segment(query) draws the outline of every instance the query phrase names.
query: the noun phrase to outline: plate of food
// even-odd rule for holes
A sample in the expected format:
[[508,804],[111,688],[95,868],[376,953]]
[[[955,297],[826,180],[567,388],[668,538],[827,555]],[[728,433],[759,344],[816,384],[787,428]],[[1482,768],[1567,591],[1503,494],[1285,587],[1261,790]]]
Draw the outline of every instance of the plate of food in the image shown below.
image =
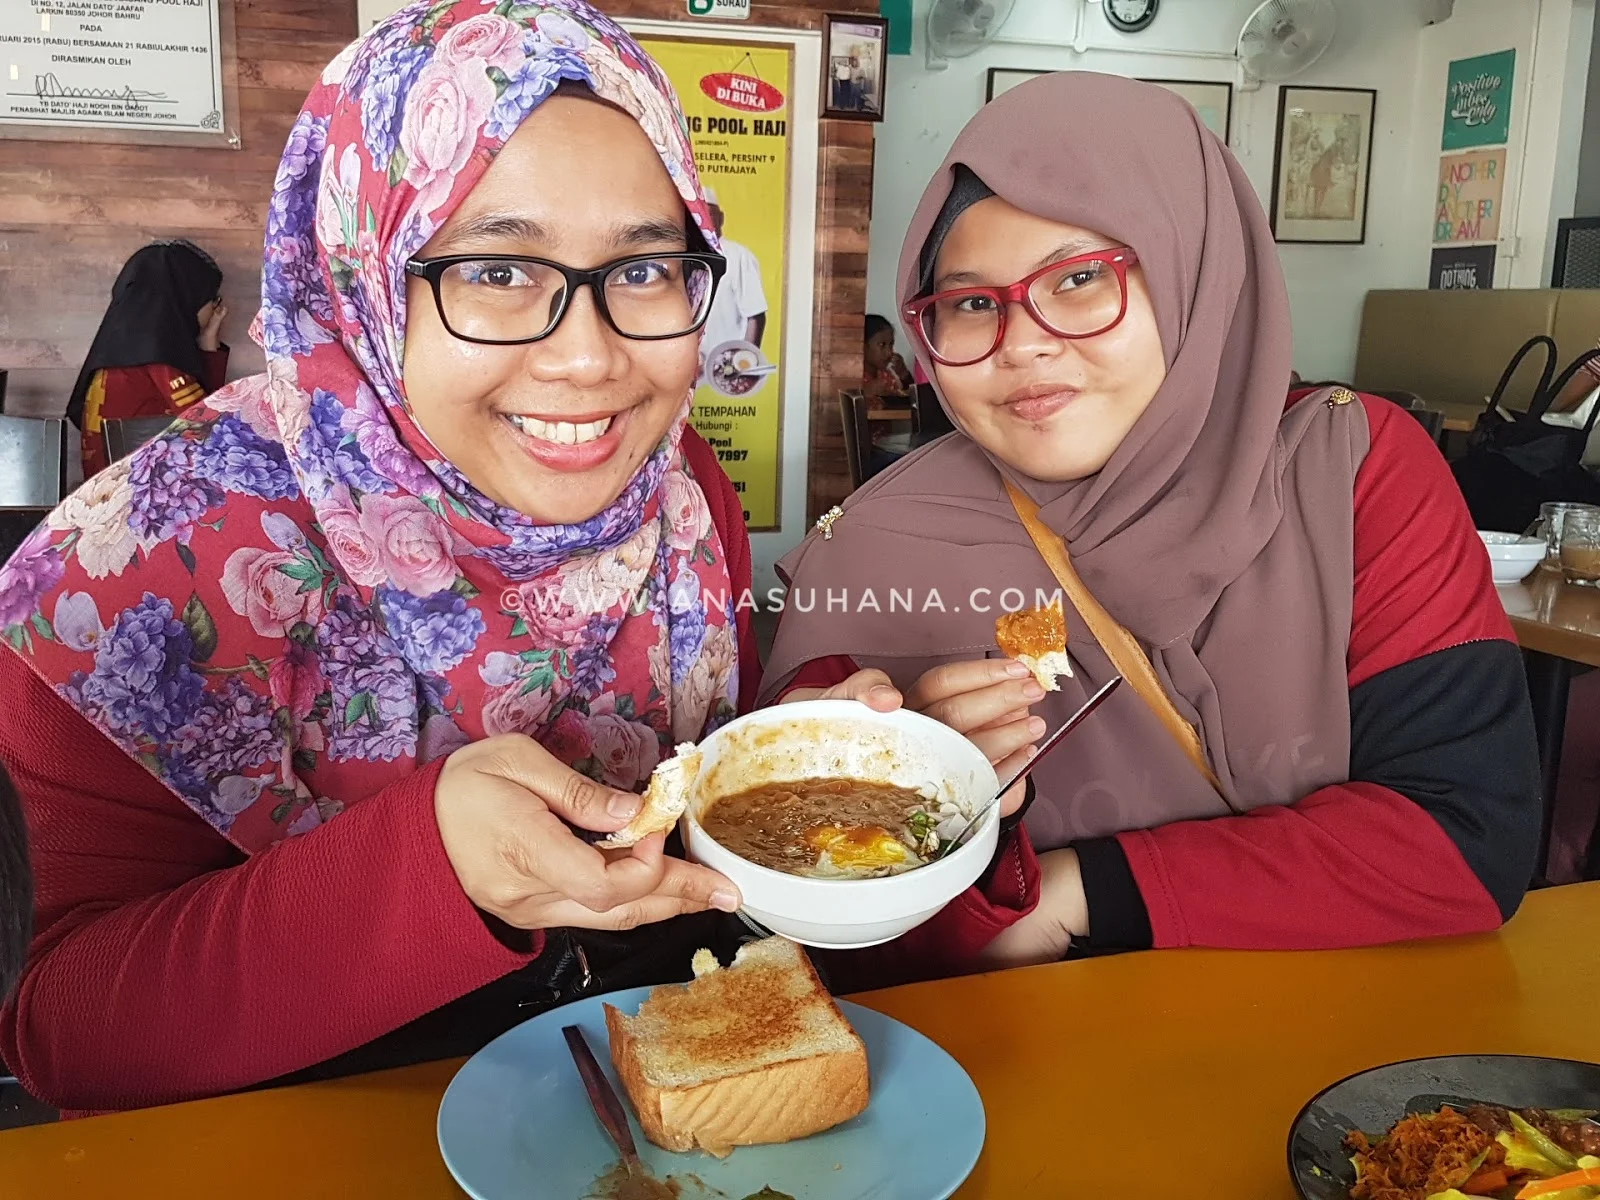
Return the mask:
[[[941,1200],[970,1175],[984,1143],[985,1115],[976,1087],[958,1063],[929,1039],[887,1016],[828,996],[803,950],[786,939],[775,937],[746,944],[725,968],[704,950],[695,956],[693,981],[595,997],[542,1014],[501,1036],[472,1057],[448,1086],[438,1114],[438,1141],[447,1168],[473,1200],[624,1200],[674,1196],[680,1200]],[[624,1104],[650,1183],[627,1179],[617,1151],[596,1116],[562,1033],[576,1024]]]
[[758,347],[750,342],[742,340],[722,343],[708,351],[705,358],[705,379],[721,394],[733,397],[741,397],[753,394],[777,368],[775,364],[768,362]]
[[1459,1055],[1398,1062],[1364,1071],[1335,1083],[1313,1098],[1295,1119],[1288,1142],[1289,1169],[1302,1200],[1467,1200],[1471,1197],[1517,1200],[1596,1200],[1600,1192],[1600,1064],[1514,1055]]

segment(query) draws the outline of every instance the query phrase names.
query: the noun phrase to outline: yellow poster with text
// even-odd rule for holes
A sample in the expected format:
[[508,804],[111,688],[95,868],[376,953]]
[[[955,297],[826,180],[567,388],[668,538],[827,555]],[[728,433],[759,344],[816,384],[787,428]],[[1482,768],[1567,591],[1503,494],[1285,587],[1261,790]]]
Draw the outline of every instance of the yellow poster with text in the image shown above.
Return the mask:
[[671,78],[687,117],[699,171],[720,227],[728,267],[701,337],[701,369],[691,421],[713,448],[743,501],[744,516],[751,531],[778,529],[783,397],[783,357],[789,181],[789,106],[794,52],[789,47],[739,42],[651,38],[640,41]]

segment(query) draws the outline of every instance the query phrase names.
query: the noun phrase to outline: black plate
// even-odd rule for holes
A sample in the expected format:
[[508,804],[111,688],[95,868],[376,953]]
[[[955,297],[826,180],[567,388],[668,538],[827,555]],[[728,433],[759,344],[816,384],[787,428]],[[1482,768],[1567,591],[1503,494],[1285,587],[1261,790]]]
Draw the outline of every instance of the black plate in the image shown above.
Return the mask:
[[1332,1084],[1307,1103],[1291,1126],[1287,1147],[1290,1173],[1301,1200],[1346,1200],[1355,1175],[1342,1141],[1352,1129],[1380,1133],[1408,1114],[1435,1111],[1446,1104],[1462,1107],[1477,1101],[1517,1108],[1600,1108],[1600,1064],[1548,1058],[1506,1055],[1459,1055],[1403,1061],[1369,1069]]

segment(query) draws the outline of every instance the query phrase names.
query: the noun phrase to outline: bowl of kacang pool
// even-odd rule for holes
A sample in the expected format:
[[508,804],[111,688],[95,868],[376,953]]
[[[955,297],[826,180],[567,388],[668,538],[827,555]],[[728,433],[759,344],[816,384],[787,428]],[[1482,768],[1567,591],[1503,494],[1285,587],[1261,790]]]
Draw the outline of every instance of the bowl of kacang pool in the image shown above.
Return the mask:
[[1518,583],[1539,566],[1547,553],[1544,539],[1490,531],[1478,531],[1490,558],[1494,583]]
[[985,757],[969,740],[937,721],[907,710],[880,713],[858,702],[823,700],[773,706],[730,722],[699,744],[700,762],[681,823],[688,857],[723,873],[740,888],[746,914],[772,931],[809,945],[834,949],[867,946],[890,940],[926,921],[973,883],[988,865],[998,840],[997,776]]

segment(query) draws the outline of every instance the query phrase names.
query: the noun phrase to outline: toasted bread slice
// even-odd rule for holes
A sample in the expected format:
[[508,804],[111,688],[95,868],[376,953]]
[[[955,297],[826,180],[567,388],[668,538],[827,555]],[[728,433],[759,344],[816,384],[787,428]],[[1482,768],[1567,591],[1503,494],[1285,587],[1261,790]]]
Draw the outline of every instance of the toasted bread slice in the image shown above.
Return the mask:
[[818,1133],[861,1114],[868,1102],[869,1082],[865,1046],[823,987],[803,950],[785,938],[773,937],[743,946],[728,969],[718,969],[706,951],[695,955],[696,980],[687,984],[656,987],[634,1018],[605,1005],[612,1060],[650,1141],[670,1151],[688,1151],[698,1146],[721,1158],[735,1146],[784,1142]]
[[1058,595],[1049,606],[1000,615],[996,622],[996,636],[999,647],[1003,653],[1027,666],[1041,686],[1048,691],[1059,691],[1057,676],[1072,677],[1071,662],[1066,650],[1067,632],[1061,599]]
[[620,849],[630,847],[653,833],[671,831],[686,809],[697,781],[702,755],[692,743],[678,745],[674,757],[657,765],[651,776],[641,809],[628,825],[596,844],[603,849]]

